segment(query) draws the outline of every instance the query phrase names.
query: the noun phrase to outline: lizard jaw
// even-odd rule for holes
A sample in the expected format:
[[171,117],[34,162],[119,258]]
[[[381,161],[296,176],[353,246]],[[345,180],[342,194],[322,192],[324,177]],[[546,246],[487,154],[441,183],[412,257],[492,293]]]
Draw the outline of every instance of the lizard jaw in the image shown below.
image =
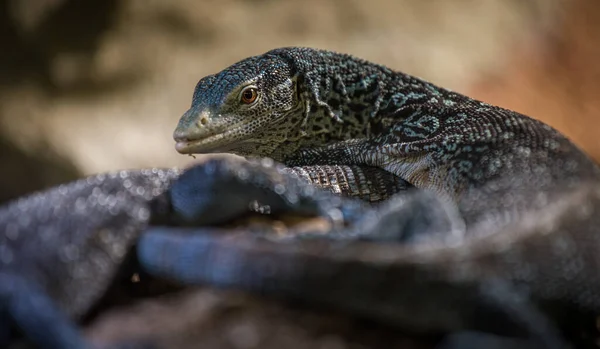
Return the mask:
[[243,134],[243,123],[239,123],[238,125],[234,125],[224,132],[207,134],[203,136],[199,135],[179,135],[174,138],[176,142],[175,147],[176,151],[182,154],[191,154],[212,153],[232,151],[242,143],[246,142],[246,138]]
[[226,152],[234,149],[236,144],[231,143],[225,144],[205,144],[204,140],[200,140],[198,141],[185,141],[177,142],[175,145],[175,150],[181,154],[192,154],[213,153]]

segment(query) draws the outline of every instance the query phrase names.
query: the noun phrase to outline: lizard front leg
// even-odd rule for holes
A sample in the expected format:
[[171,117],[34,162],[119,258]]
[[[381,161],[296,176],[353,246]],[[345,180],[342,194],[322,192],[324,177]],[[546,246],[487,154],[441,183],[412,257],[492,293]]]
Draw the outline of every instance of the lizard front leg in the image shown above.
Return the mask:
[[388,199],[394,195],[415,188],[404,180],[390,172],[382,170],[373,166],[326,165],[314,165],[310,166],[289,167],[285,171],[293,174],[317,186],[328,190],[334,193],[356,198],[369,202],[379,202]]

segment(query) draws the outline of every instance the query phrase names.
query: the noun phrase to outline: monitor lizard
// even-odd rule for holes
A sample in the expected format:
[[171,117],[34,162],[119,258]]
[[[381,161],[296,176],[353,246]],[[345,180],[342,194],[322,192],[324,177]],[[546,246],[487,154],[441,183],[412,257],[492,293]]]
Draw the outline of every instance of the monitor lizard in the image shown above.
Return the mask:
[[[591,160],[558,132],[539,122],[516,113],[478,102],[400,73],[346,55],[317,50],[293,48],[276,50],[241,62],[219,74],[201,80],[196,89],[193,106],[184,116],[175,134],[180,152],[229,151],[244,155],[269,156],[290,166],[372,166],[400,177],[416,187],[436,193],[434,197],[396,197],[382,207],[373,208],[297,184],[287,169],[273,171],[267,163],[255,168],[220,162],[176,180],[173,189],[164,187],[178,215],[202,225],[211,218],[237,215],[248,210],[248,200],[266,195],[264,204],[272,208],[282,203],[291,210],[315,209],[333,223],[330,234],[279,240],[267,239],[259,232],[237,236],[234,240],[201,231],[181,236],[173,226],[157,227],[124,242],[139,245],[138,256],[144,266],[155,274],[192,283],[209,283],[323,302],[420,329],[451,331],[478,327],[477,310],[490,297],[493,308],[526,326],[542,346],[552,346],[554,337],[537,313],[513,295],[513,284],[525,287],[527,298],[543,302],[573,304],[587,310],[598,311],[595,298],[596,282],[588,276],[597,265],[594,235],[597,189],[580,183],[597,179],[598,169]],[[33,268],[23,289],[34,297],[15,304],[16,289],[2,290],[3,315],[39,314],[16,319],[41,340],[54,338],[39,325],[59,319],[33,307],[32,299],[47,300],[39,290],[25,286],[50,280],[59,293],[78,281],[59,277],[39,266],[56,257],[64,249],[50,247],[47,254],[18,254],[23,268]],[[40,216],[38,212],[53,201],[44,195],[11,204],[2,227],[21,223],[16,213],[34,220],[18,237],[4,229],[3,253],[16,242],[24,244],[23,235],[34,236],[50,221],[59,228],[72,223],[74,211]],[[421,232],[404,234],[416,226],[409,218],[420,216],[404,210],[418,204],[423,218],[437,205],[447,214],[435,215]],[[67,206],[82,202],[81,188],[74,185],[58,188]],[[110,229],[113,211],[99,206],[98,219]],[[454,229],[456,212],[447,199],[456,204],[466,224],[463,229]],[[387,305],[375,298],[382,287],[390,297]],[[83,191],[93,191],[105,184],[90,182]],[[96,228],[83,230],[83,241],[97,232]],[[94,297],[90,297],[76,312],[86,311]],[[135,228],[144,226],[147,218],[130,222]],[[442,305],[442,313],[432,312],[428,304]],[[70,326],[64,340],[75,341]],[[1,272],[12,275],[5,261]],[[129,225],[119,220],[120,229],[128,230]],[[508,288],[503,297],[493,293]],[[433,237],[430,241],[418,239],[422,235]],[[461,303],[451,304],[448,297]]]
[[[244,59],[215,74],[204,77],[196,84],[190,109],[181,117],[173,135],[177,151],[184,154],[227,152],[244,156],[269,157],[288,166],[311,165],[357,165],[378,167],[392,173],[418,188],[431,190],[457,204],[473,191],[481,195],[480,188],[496,181],[513,201],[526,200],[520,193],[531,190],[542,191],[573,185],[583,180],[600,177],[598,165],[563,135],[548,125],[519,113],[484,103],[401,72],[347,54],[302,47],[286,47]],[[506,202],[497,196],[488,200],[484,209],[488,211],[502,209]]]
[[[572,256],[586,249],[570,235],[593,235],[597,225],[587,219],[582,223],[569,216],[580,210],[578,203],[596,202],[594,184],[581,189],[582,183],[594,183],[600,178],[598,165],[561,133],[544,123],[522,114],[476,100],[409,75],[347,54],[302,47],[286,47],[244,59],[215,74],[202,78],[194,90],[191,107],[181,118],[174,132],[177,151],[183,154],[227,152],[250,157],[269,157],[288,166],[309,165],[351,165],[372,166],[393,173],[417,188],[434,192],[438,198],[455,206],[464,223],[463,233],[458,239],[460,248],[435,250],[445,256],[449,250],[450,259],[437,258],[433,269],[461,258],[492,258],[494,248],[500,246],[514,248],[514,263],[506,267],[508,272],[525,273],[519,263],[539,271],[539,265],[567,263],[549,255],[547,238],[570,242]],[[310,245],[319,252],[311,253],[308,247],[251,242],[245,242],[235,248],[227,242],[198,237],[201,252],[194,261],[201,265],[216,267],[207,256],[220,256],[220,246],[233,256],[228,272],[207,275],[200,269],[198,279],[261,291],[276,289],[276,293],[343,303],[349,298],[331,299],[332,293],[323,288],[312,290],[302,286],[302,280],[314,287],[314,280],[326,283],[328,278],[335,279],[340,268],[352,274],[352,268],[377,273],[367,265],[387,270],[395,268],[394,262],[379,261],[376,250],[391,259],[394,254],[406,264],[414,264],[404,255],[415,256],[418,267],[409,267],[408,292],[427,294],[423,289],[414,290],[411,280],[425,278],[431,266],[412,253],[405,254],[401,248],[381,246],[374,247],[338,248],[327,243]],[[527,217],[536,217],[549,226],[521,228]],[[355,290],[349,286],[339,289],[340,294],[357,292],[350,298],[359,304],[362,287]],[[557,276],[551,265],[544,272],[554,286]],[[556,210],[569,213],[555,221],[546,216]],[[483,247],[469,247],[471,239],[486,239]],[[263,251],[274,267],[270,269],[259,261]],[[494,268],[509,260],[503,255],[490,264]],[[579,268],[589,270],[596,261],[585,261]],[[243,279],[241,275],[255,271],[256,278]],[[331,275],[317,270],[328,270],[322,263],[331,263]],[[468,262],[468,270],[487,268]],[[339,252],[345,262],[332,262]],[[556,200],[565,200],[564,207],[558,210]],[[527,253],[540,257],[539,261],[527,259]],[[572,277],[584,276],[574,267]],[[431,312],[424,312],[425,321],[431,321]],[[184,249],[174,242],[172,252]],[[560,298],[572,300],[577,297],[561,294]],[[410,317],[419,309],[403,312]],[[439,292],[448,292],[452,298],[453,292],[441,287]],[[259,266],[265,267],[269,272],[261,273]],[[504,240],[507,244],[499,244],[495,239]],[[444,305],[445,296],[437,298]],[[386,247],[395,252],[384,253]],[[377,229],[388,231],[381,224]]]

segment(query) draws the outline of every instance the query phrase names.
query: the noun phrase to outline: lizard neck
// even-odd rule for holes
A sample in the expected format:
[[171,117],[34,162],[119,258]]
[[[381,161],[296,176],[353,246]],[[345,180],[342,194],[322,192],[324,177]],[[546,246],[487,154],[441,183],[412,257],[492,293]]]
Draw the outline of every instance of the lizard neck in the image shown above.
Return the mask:
[[461,102],[465,102],[468,98],[409,75],[394,71],[384,66],[368,62],[348,55],[324,51],[309,51],[304,54],[313,56],[301,58],[294,57],[293,61],[300,107],[297,112],[303,115],[295,115],[296,124],[289,128],[287,139],[274,150],[272,157],[279,161],[284,161],[287,156],[295,153],[300,149],[322,147],[347,140],[367,139],[381,136],[389,132],[392,127],[405,119],[407,113],[397,112],[406,107],[418,105],[440,105],[453,106]]

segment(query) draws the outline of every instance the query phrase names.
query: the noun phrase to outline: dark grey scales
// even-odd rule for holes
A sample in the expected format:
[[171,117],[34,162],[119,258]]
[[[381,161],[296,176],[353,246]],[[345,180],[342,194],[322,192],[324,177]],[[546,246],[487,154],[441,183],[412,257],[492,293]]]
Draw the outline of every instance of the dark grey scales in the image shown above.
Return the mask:
[[0,347],[7,347],[10,339],[10,324],[15,325],[29,338],[45,348],[82,348],[84,344],[71,320],[79,320],[103,294],[117,273],[138,237],[148,223],[151,215],[150,202],[163,193],[179,173],[173,170],[146,170],[141,171],[123,171],[94,176],[25,197],[8,204],[0,210],[0,319]]
[[[9,331],[16,326],[29,338],[44,348],[82,348],[85,342],[80,336],[74,324],[92,309],[122,269],[128,255],[147,226],[159,222],[174,224],[202,223],[202,217],[186,217],[184,207],[171,208],[169,196],[166,191],[182,171],[175,169],[148,169],[132,171],[120,171],[93,176],[19,199],[0,208],[0,347],[5,348],[14,337]],[[399,190],[404,190],[407,184],[390,174],[357,167],[339,166],[309,166],[282,170],[299,173],[307,179],[333,191],[345,190],[347,194],[371,201],[381,200]],[[207,164],[195,172],[198,180],[208,187],[196,196],[192,193],[182,193],[209,202],[218,194],[233,203],[237,190],[248,190],[253,198],[242,198],[241,207],[220,219],[225,220],[247,211],[251,201],[256,200],[262,194],[245,187],[262,177],[247,171],[237,171],[241,177],[248,176],[236,189],[232,185],[221,187],[228,179],[222,178],[211,188],[215,175],[210,173],[211,165]],[[219,209],[215,209],[212,220],[218,220]],[[324,169],[332,172],[328,177],[322,177]],[[275,181],[262,178],[267,184]],[[276,206],[271,204],[271,210],[276,210]]]
[[[368,208],[346,199],[330,200],[341,204],[322,211],[344,218],[327,235],[308,233],[282,238],[265,231],[230,238],[223,231],[209,228],[154,227],[149,230],[138,246],[138,257],[153,274],[192,284],[207,284],[256,292],[284,299],[300,300],[313,305],[333,307],[409,331],[424,334],[451,334],[440,348],[566,348],[558,329],[570,326],[566,313],[584,317],[600,312],[600,279],[594,276],[600,265],[600,236],[597,231],[600,218],[600,184],[583,182],[578,188],[531,196],[532,203],[549,202],[540,209],[524,209],[507,224],[503,218],[496,224],[473,225],[464,236],[455,235],[456,212],[451,205],[427,192],[395,197],[377,208]],[[208,210],[205,203],[198,204],[194,196],[188,196],[180,204],[190,217],[213,215],[224,208],[236,210],[228,200],[215,197]],[[197,182],[184,180],[174,184],[175,191],[188,192]],[[289,200],[297,195],[295,187],[280,194]],[[238,191],[238,200],[248,193],[248,200],[254,196],[250,191]],[[280,182],[270,184],[272,193],[277,193]],[[227,172],[231,170],[231,164],[222,164]],[[254,170],[271,171],[263,167]]]
[[[11,318],[32,339],[47,348],[82,348],[83,344],[72,322],[89,308],[118,270],[128,248],[138,244],[137,256],[145,270],[154,275],[189,283],[208,283],[269,292],[332,305],[408,329],[453,331],[479,324],[468,310],[482,301],[471,291],[486,283],[484,272],[464,275],[476,279],[465,284],[440,272],[441,285],[433,278],[438,294],[418,285],[429,280],[426,270],[440,267],[435,258],[419,266],[426,269],[411,274],[412,278],[394,274],[395,267],[402,268],[403,254],[409,260],[429,243],[413,250],[409,246],[376,243],[382,240],[407,240],[425,234],[445,232],[452,228],[456,214],[453,208],[429,193],[415,194],[397,197],[378,209],[319,190],[269,161],[251,162],[214,160],[189,170],[178,177],[178,171],[152,170],[123,172],[92,177],[17,201],[1,210],[3,263],[0,273],[12,290],[3,292],[0,302],[5,319]],[[294,212],[325,217],[335,227],[328,236],[332,241],[308,234],[282,241],[261,241],[256,237],[270,237],[267,231],[226,240],[221,233],[207,227],[182,237],[173,225],[202,225],[217,224],[243,214],[254,200],[270,206],[272,212]],[[423,305],[419,318],[411,314],[409,322],[403,322],[403,312],[393,312],[403,306],[416,307]],[[456,296],[462,303],[448,302],[456,307],[432,310],[428,305]],[[55,244],[44,244],[44,232],[60,231]],[[162,222],[171,226],[156,227],[145,233],[141,230],[149,223]],[[66,300],[68,296],[77,301],[71,307]],[[397,260],[389,259],[394,269],[384,263],[395,254]],[[462,244],[469,251],[468,239]],[[383,254],[388,247],[393,248],[389,254]],[[371,261],[370,252],[379,257]],[[310,260],[314,253],[318,264]],[[549,331],[536,330],[547,336]],[[380,305],[382,295],[388,298]]]

